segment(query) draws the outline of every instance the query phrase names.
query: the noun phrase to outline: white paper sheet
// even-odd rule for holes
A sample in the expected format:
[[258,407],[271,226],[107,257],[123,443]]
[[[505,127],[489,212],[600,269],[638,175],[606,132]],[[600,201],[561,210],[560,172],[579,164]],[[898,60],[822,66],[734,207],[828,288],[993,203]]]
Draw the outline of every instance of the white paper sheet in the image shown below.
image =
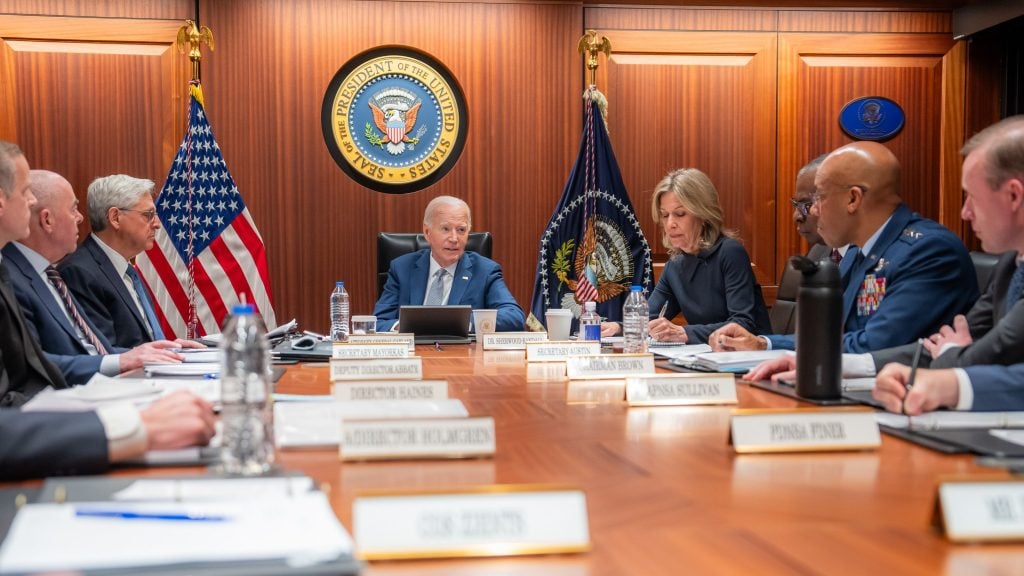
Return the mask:
[[894,428],[928,430],[978,428],[997,428],[1024,427],[1024,412],[972,412],[950,411],[938,411],[911,417],[904,415],[885,412],[877,412],[875,416],[879,424]]
[[151,364],[146,364],[144,368],[146,375],[150,377],[163,376],[207,376],[218,377],[222,365],[218,362],[197,362],[191,363]]
[[456,418],[467,417],[468,411],[460,400],[447,399],[443,400],[411,400],[344,402],[313,402],[279,403],[274,404],[275,420],[275,435],[278,448],[308,448],[337,446],[340,440],[342,422],[345,418],[360,419]]
[[[146,503],[109,502],[70,504],[29,504],[19,511],[0,550],[0,572],[76,570],[123,568],[182,563],[285,559],[292,565],[308,565],[333,559],[352,550],[352,540],[336,518],[324,494],[315,491],[288,496],[223,502],[181,503],[174,502]],[[75,512],[84,508],[162,514],[186,514],[226,517],[226,521],[196,521],[82,517]]]
[[183,501],[187,502],[204,501],[255,500],[262,498],[285,497],[310,491],[313,487],[313,480],[306,476],[289,477],[241,478],[207,479],[139,479],[127,487],[115,493],[111,498],[121,501]]

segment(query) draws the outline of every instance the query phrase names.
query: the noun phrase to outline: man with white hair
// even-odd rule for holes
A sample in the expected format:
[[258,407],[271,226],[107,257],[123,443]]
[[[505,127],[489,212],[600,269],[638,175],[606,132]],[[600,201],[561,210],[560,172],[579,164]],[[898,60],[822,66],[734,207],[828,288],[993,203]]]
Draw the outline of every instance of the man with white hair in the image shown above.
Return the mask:
[[449,196],[440,196],[429,202],[424,215],[424,235],[431,247],[393,259],[391,263],[384,291],[375,305],[374,314],[377,318],[379,331],[389,330],[396,324],[401,305],[469,305],[476,309],[497,309],[496,330],[501,331],[523,330],[525,319],[523,310],[517,303],[504,282],[500,265],[488,258],[465,249],[471,227],[471,216],[469,206],[460,199]]
[[156,230],[161,227],[154,204],[154,182],[119,174],[96,179],[88,186],[87,209],[92,233],[77,250],[62,261],[58,269],[88,317],[113,345],[130,349],[147,342],[165,339],[148,293],[131,260],[153,246]]
[[7,269],[13,289],[27,322],[27,328],[40,345],[49,360],[58,366],[68,384],[84,384],[97,372],[110,376],[141,367],[147,362],[179,362],[183,357],[170,349],[194,343],[162,340],[146,343],[130,349],[113,346],[86,316],[77,300],[70,292],[54,264],[77,248],[78,225],[82,218],[72,186],[65,178],[51,171],[33,169],[29,174],[29,186],[37,202],[31,209],[30,232],[28,236],[2,248],[3,264]]

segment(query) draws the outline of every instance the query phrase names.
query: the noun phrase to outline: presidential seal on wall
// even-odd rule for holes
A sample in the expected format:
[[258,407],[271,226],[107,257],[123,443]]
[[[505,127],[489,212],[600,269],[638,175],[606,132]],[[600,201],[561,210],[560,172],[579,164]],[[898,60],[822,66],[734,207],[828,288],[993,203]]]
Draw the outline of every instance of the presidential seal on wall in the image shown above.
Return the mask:
[[347,174],[362,185],[380,192],[401,194],[420,190],[440,180],[456,163],[464,145],[468,118],[462,91],[452,74],[441,64],[429,56],[412,48],[388,46],[366,51],[349,60],[334,76],[324,96],[321,119],[324,139],[334,159]]

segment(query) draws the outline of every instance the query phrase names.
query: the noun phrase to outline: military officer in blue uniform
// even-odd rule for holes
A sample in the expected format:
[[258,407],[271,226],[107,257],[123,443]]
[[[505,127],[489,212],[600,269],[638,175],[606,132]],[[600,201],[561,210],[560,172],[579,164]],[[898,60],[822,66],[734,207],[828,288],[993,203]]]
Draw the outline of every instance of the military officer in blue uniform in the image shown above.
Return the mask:
[[[893,153],[880,143],[864,141],[848,144],[830,153],[819,169],[815,179],[816,192],[811,210],[818,216],[818,230],[826,244],[832,247],[852,244],[840,267],[843,290],[844,352],[862,353],[904,344],[931,335],[955,316],[968,310],[979,296],[977,281],[968,251],[959,238],[939,224],[912,212],[900,199],[900,165]],[[795,349],[795,337],[791,335],[754,335],[733,323],[711,334],[709,341],[714,350]]]

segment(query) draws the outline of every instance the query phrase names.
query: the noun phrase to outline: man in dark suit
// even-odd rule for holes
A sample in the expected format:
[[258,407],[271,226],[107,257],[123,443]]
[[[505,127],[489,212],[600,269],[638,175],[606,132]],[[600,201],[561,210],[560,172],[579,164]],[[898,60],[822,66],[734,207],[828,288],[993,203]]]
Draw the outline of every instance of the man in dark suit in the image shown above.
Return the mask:
[[514,331],[523,329],[525,320],[524,313],[504,283],[501,268],[496,262],[473,252],[466,252],[465,247],[471,226],[470,208],[463,200],[449,196],[441,196],[432,200],[426,208],[424,218],[424,234],[431,247],[392,260],[384,290],[374,308],[379,330],[390,330],[397,322],[401,306],[426,304],[439,305],[469,305],[476,309],[497,309],[497,331]]
[[[853,244],[840,266],[843,287],[844,351],[861,353],[904,344],[933,333],[955,316],[964,312],[977,300],[979,293],[972,261],[963,243],[952,232],[935,222],[913,213],[900,199],[900,165],[890,150],[875,142],[855,142],[832,151],[821,165],[815,178],[816,194],[812,210],[819,216],[818,227],[820,234],[830,247]],[[755,336],[737,326],[728,325],[715,332],[709,342],[715,350],[794,349],[796,339],[790,335]]]
[[[33,396],[48,387],[63,388],[67,386],[57,368],[45,359],[39,345],[31,336],[4,269],[0,265],[0,406],[20,406]],[[22,151],[14,144],[0,141],[0,246],[28,236],[31,208],[36,202],[28,184],[29,165]]]
[[77,247],[78,225],[82,219],[71,184],[57,173],[41,170],[31,170],[29,177],[29,187],[37,201],[31,210],[30,235],[18,242],[10,243],[2,249],[3,262],[31,334],[39,343],[47,357],[60,368],[66,382],[70,384],[85,384],[97,371],[110,376],[141,367],[147,362],[179,362],[183,356],[168,349],[182,344],[163,340],[146,343],[131,349],[114,346],[89,320],[53,265]]
[[97,179],[90,184],[88,191],[88,212],[92,233],[75,252],[68,256],[58,267],[63,277],[90,319],[114,346],[132,348],[146,342],[165,339],[149,295],[131,262],[134,257],[153,246],[155,232],[160,226],[155,210],[153,181],[122,175],[113,175]]
[[[967,410],[1024,409],[1024,366],[1024,301],[1021,297],[1024,286],[1024,189],[1024,115],[1007,118],[972,137],[964,147],[962,181],[965,197],[961,215],[972,227],[987,252],[1003,252],[987,293],[965,317],[958,317],[951,326],[944,327],[925,342],[931,359],[930,366],[939,370],[920,370],[911,391],[905,390],[911,368],[901,363],[888,363],[878,374],[874,396],[891,410],[898,411],[902,408],[909,414],[945,407]],[[876,366],[891,358],[905,361],[907,351],[903,349],[890,354],[888,358],[876,358]]]

